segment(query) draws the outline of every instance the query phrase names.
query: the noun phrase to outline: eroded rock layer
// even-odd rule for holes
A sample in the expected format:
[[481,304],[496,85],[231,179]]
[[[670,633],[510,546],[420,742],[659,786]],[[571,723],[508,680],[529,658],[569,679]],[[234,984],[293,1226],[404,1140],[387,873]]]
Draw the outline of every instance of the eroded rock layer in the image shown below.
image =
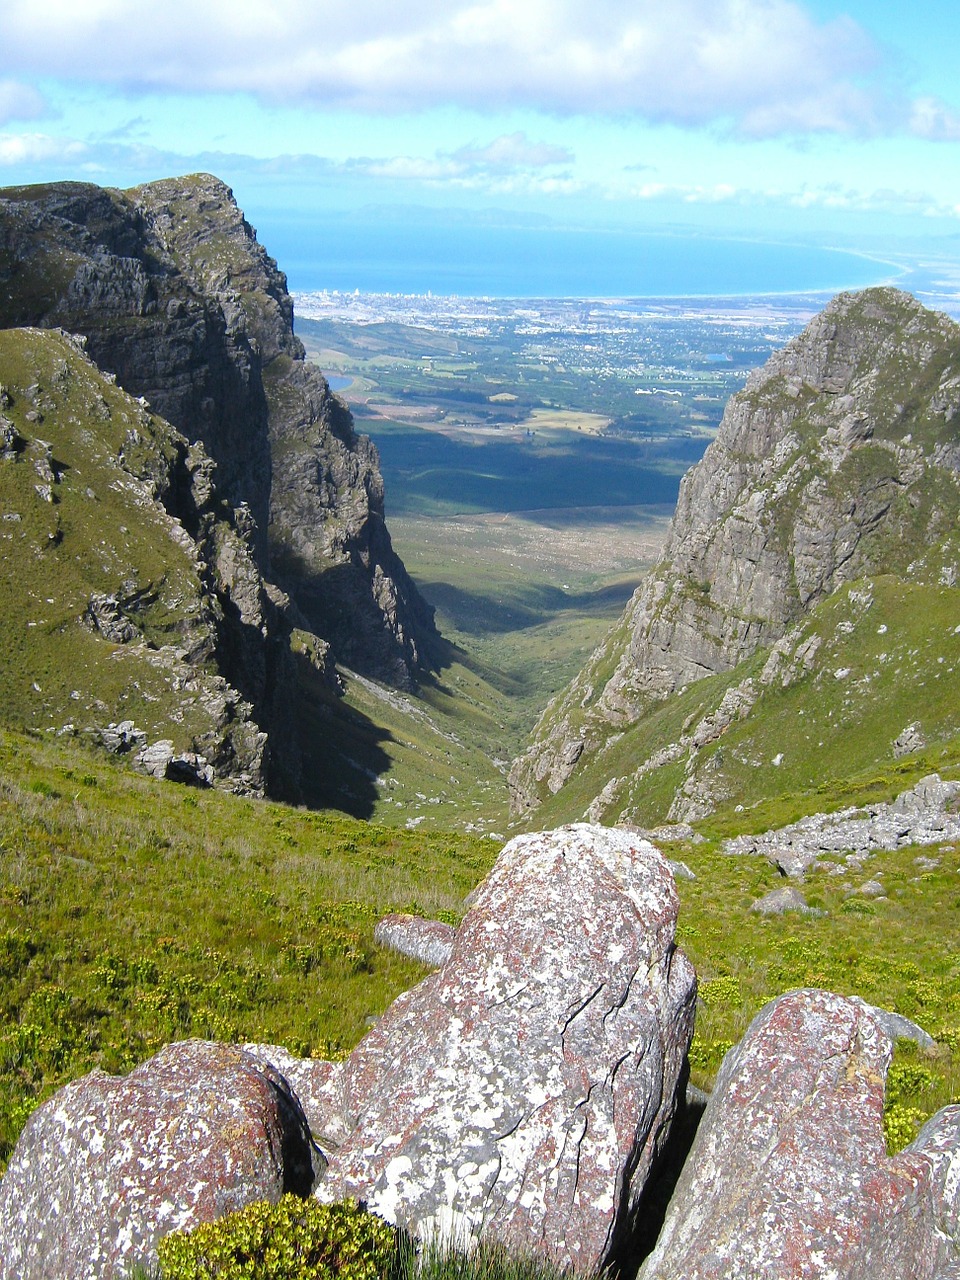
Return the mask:
[[260,571],[281,581],[313,631],[334,643],[341,658],[359,671],[407,685],[437,639],[431,614],[393,551],[383,517],[383,488],[376,451],[367,438],[355,435],[349,414],[330,392],[322,375],[308,364],[292,326],[292,309],[285,278],[265,252],[224,184],[207,174],[152,183],[123,193],[75,182],[0,191],[0,326],[58,326],[86,336],[93,359],[193,441],[200,440],[218,468],[218,487],[233,506],[249,511],[249,533]]
[[[831,592],[870,573],[907,574],[915,558],[953,533],[960,459],[960,327],[894,289],[840,295],[795,339],[751,376],[729,403],[716,439],[683,480],[670,535],[660,562],[634,596],[618,625],[574,683],[544,712],[529,749],[510,771],[515,808],[530,810],[561,790],[615,734],[631,726],[674,693],[707,676],[732,670],[762,647],[774,645]],[[732,702],[718,731],[748,710],[755,693],[748,683],[729,694]],[[685,756],[699,745],[690,734],[650,761],[651,769]],[[681,805],[673,816],[689,816]]]

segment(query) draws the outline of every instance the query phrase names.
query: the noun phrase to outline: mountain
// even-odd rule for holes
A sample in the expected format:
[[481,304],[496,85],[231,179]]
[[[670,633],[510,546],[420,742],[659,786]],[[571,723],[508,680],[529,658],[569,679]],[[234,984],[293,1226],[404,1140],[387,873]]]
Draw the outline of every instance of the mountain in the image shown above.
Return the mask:
[[[63,736],[81,735],[118,753],[137,755],[145,771],[262,795],[270,767],[264,723],[279,729],[290,710],[270,687],[267,675],[294,674],[293,659],[233,508],[221,499],[213,482],[215,466],[203,451],[104,375],[83,351],[82,341],[61,331],[20,328],[0,330],[0,536],[4,547],[0,581],[0,690],[4,721]],[[272,768],[297,767],[280,732]]]
[[732,398],[706,455],[683,479],[672,528],[661,559],[579,677],[544,711],[528,749],[511,770],[512,803],[519,813],[647,821],[700,818],[722,805],[751,804],[761,796],[813,785],[839,773],[879,767],[910,751],[950,742],[960,733],[956,716],[960,474],[960,327],[893,288],[840,295]]
[[353,429],[352,420],[317,369],[309,365],[293,329],[293,311],[284,276],[259,243],[227,186],[204,174],[152,183],[124,192],[74,183],[0,190],[0,326],[58,327],[85,336],[93,360],[192,441],[200,441],[217,466],[218,489],[244,516],[259,571],[291,596],[299,623],[334,645],[339,660],[364,673],[408,688],[430,658],[438,637],[429,610],[393,550],[383,515],[383,484],[375,447]]
[[[293,328],[293,309],[283,274],[261,246],[226,185],[207,174],[120,191],[68,182],[0,191],[0,382],[6,386],[0,488],[9,522],[2,527],[22,554],[6,566],[4,606],[12,630],[0,693],[10,723],[55,730],[76,720],[84,730],[129,721],[135,704],[137,740],[171,742],[219,784],[328,805],[342,799],[344,766],[330,743],[357,719],[336,711],[334,663],[407,691],[435,664],[441,643],[432,615],[393,549],[385,521],[378,454],[305,354]],[[219,679],[230,708],[198,720],[199,685]],[[142,650],[164,689],[154,688],[132,656]],[[80,476],[96,496],[97,508],[85,508],[74,487]],[[41,629],[66,641],[39,652]],[[43,698],[22,696],[24,679],[43,688]],[[354,808],[363,807],[355,779],[346,785]],[[53,672],[46,685],[34,675],[49,658]],[[136,668],[125,693],[113,677]],[[37,623],[23,636],[14,624],[24,616]],[[170,529],[182,549],[171,563]],[[33,596],[57,606],[37,611]]]

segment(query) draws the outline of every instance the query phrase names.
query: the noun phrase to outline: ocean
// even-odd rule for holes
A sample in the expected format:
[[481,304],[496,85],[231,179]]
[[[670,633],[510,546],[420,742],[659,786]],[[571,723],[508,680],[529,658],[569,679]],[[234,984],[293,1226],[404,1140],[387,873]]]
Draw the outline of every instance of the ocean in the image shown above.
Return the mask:
[[479,226],[397,225],[374,221],[349,224],[325,222],[314,227],[271,226],[264,242],[288,275],[291,290],[505,297],[661,298],[833,292],[843,288],[860,288],[896,279],[898,272],[891,264],[848,251],[763,241],[643,233]]

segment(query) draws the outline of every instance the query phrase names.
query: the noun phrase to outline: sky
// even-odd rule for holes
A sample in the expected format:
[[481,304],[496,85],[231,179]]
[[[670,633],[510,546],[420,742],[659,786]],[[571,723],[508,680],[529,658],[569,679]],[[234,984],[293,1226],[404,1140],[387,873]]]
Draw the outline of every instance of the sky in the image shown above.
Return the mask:
[[430,210],[441,218],[542,220],[573,227],[597,225],[805,239],[865,248],[926,240],[960,247],[960,7],[955,0],[849,0],[304,0],[3,0],[0,21],[0,186],[71,178],[120,187],[202,169],[223,177],[260,231],[284,223],[353,217],[359,209],[402,218]]

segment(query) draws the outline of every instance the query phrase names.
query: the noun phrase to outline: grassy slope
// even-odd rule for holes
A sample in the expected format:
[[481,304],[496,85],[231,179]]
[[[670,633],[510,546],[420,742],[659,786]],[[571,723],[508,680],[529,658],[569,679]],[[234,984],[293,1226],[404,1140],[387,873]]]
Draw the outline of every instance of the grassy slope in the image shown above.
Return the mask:
[[147,780],[58,743],[4,733],[0,735],[0,1159],[5,1159],[17,1131],[38,1098],[95,1066],[123,1071],[167,1041],[193,1035],[284,1043],[296,1052],[335,1056],[351,1047],[390,1000],[424,974],[419,966],[373,946],[372,927],[384,911],[405,910],[456,919],[464,896],[491,865],[497,846],[463,835],[396,832],[330,813],[317,813]]
[[[499,845],[461,834],[396,831],[346,818],[146,780],[57,742],[0,734],[0,1159],[4,1159],[31,1108],[58,1085],[96,1066],[123,1071],[167,1041],[191,1035],[281,1043],[300,1053],[343,1054],[359,1039],[370,1018],[425,971],[374,946],[371,932],[380,913],[399,908],[457,920],[466,894],[490,867]],[[687,862],[698,879],[681,881],[680,940],[698,968],[702,999],[692,1060],[695,1080],[708,1086],[724,1052],[767,998],[798,985],[818,985],[856,994],[914,1017],[938,1036],[944,1048],[932,1059],[902,1052],[891,1090],[895,1136],[910,1137],[917,1117],[957,1094],[960,1084],[949,1050],[960,1047],[960,862],[956,849],[933,850],[940,864],[916,863],[917,849],[882,855],[843,877],[813,874],[806,891],[825,916],[764,919],[749,909],[754,899],[781,881],[765,860],[725,858],[710,841],[666,850]],[[881,869],[887,898],[871,899],[850,892]]]
[[[95,593],[129,595],[132,582],[146,601],[136,615],[144,641],[156,647],[183,644],[190,625],[203,632],[204,593],[188,554],[170,537],[171,521],[118,460],[122,452],[134,470],[170,450],[170,429],[104,378],[61,334],[31,330],[0,330],[0,370],[8,404],[2,411],[25,442],[17,456],[0,459],[0,600],[0,700],[5,724],[51,729],[74,723],[78,731],[128,717],[151,736],[172,738],[178,749],[190,748],[194,733],[211,727],[201,708],[172,687],[170,671],[159,666],[145,643],[113,644],[80,622],[88,601]],[[54,472],[48,500],[41,495],[46,465]]]
[[[610,741],[563,789],[536,811],[535,822],[548,825],[578,819],[611,776],[626,780],[603,815],[606,822],[622,816],[648,826],[664,819],[689,765],[722,796],[721,812],[728,814],[727,825],[742,831],[783,824],[807,813],[833,807],[856,789],[853,778],[875,779],[871,795],[888,799],[931,768],[952,770],[960,759],[960,637],[956,587],[880,576],[845,588],[818,606],[799,634],[820,639],[813,667],[784,689],[780,681],[764,686],[759,680],[770,650],[763,650],[732,672],[698,682]],[[638,767],[717,708],[725,692],[752,677],[760,694],[750,713],[696,755],[684,750],[681,759],[637,778]],[[917,722],[929,742],[927,751],[896,764],[892,745],[904,727]]]

